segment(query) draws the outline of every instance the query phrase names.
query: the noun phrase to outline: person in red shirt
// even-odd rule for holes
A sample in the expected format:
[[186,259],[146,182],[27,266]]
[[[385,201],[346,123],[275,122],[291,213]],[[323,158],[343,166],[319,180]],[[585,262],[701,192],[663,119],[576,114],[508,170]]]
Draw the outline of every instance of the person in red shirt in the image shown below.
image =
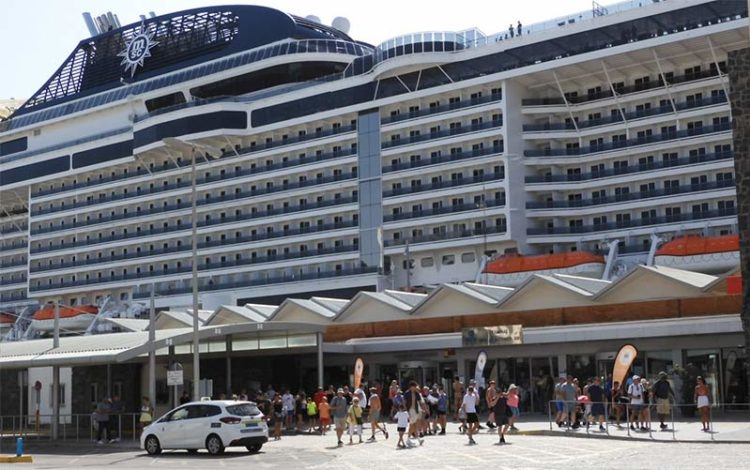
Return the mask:
[[319,386],[313,396],[313,400],[318,407],[319,409],[320,404],[325,396],[325,392],[324,392],[322,387]]

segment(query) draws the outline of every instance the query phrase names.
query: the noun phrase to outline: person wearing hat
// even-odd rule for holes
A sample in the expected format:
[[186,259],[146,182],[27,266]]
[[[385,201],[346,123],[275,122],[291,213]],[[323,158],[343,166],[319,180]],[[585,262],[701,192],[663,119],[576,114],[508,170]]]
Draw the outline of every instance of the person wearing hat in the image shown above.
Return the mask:
[[634,375],[632,378],[633,381],[628,388],[628,395],[630,399],[630,415],[631,421],[630,426],[631,430],[647,430],[644,423],[641,420],[641,411],[644,404],[644,391],[640,376]]
[[656,400],[656,407],[657,413],[660,423],[660,429],[664,430],[668,427],[665,423],[667,418],[671,413],[671,400],[674,400],[674,393],[668,380],[667,379],[668,376],[666,372],[662,371],[658,374],[659,378],[653,385],[652,390]]
[[520,398],[518,394],[518,388],[515,384],[511,384],[508,389],[507,394],[507,405],[510,410],[511,416],[509,422],[510,430],[514,431],[518,431],[518,428],[516,428],[515,423],[520,415]]
[[382,406],[380,397],[375,386],[370,388],[369,409],[369,418],[372,434],[368,441],[376,441],[375,432],[379,429],[385,436],[386,440],[389,438],[385,423],[381,425],[380,421]]
[[330,404],[331,412],[334,420],[334,424],[337,437],[337,446],[343,446],[342,436],[346,425],[347,409],[347,403],[344,394],[343,388],[339,388],[336,395],[332,400]]
[[355,396],[352,399],[352,403],[347,412],[347,421],[349,425],[349,445],[353,444],[353,435],[357,434],[359,439],[359,443],[362,443],[363,411],[361,407],[359,398]]

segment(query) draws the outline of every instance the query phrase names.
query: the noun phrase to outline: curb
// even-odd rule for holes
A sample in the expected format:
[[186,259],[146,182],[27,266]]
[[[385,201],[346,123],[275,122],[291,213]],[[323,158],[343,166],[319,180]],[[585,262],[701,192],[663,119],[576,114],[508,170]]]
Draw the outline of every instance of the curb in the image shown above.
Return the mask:
[[24,455],[20,456],[0,456],[0,463],[32,463],[32,456],[28,455]]
[[543,430],[532,430],[528,431],[522,431],[515,433],[515,435],[538,436],[561,437],[568,437],[590,439],[602,439],[607,440],[630,441],[657,443],[679,443],[702,444],[750,444],[750,441],[736,440],[716,440],[712,441],[696,440],[658,440],[650,438],[640,437],[634,437],[618,436],[602,434],[591,434]]

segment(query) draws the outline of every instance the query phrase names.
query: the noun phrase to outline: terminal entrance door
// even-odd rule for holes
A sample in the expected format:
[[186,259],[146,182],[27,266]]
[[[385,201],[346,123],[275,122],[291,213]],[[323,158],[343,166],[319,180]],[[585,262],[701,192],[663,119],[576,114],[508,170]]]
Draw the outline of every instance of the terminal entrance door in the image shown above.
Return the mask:
[[399,383],[403,390],[406,390],[410,381],[414,380],[421,386],[428,385],[430,386],[435,383],[439,383],[438,368],[438,364],[434,362],[424,361],[411,361],[400,363],[399,366],[398,377]]

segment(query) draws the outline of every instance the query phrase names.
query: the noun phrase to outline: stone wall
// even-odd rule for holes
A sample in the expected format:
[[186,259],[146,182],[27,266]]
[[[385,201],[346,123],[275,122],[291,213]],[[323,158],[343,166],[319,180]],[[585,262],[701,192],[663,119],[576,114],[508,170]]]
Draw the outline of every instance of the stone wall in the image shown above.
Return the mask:
[[[733,125],[733,146],[735,158],[735,165],[738,218],[743,286],[743,301],[741,313],[742,322],[745,335],[745,346],[750,348],[750,47],[730,52],[728,59],[728,70],[730,82],[730,97]],[[750,367],[747,374],[750,375]]]

